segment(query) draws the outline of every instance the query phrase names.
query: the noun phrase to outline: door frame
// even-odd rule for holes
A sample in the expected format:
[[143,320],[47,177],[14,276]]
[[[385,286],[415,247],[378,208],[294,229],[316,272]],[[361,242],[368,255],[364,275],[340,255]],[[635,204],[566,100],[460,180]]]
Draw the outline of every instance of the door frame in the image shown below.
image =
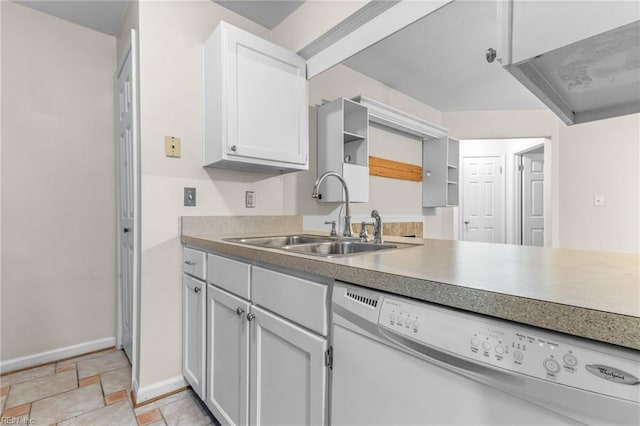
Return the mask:
[[[115,95],[114,110],[114,127],[118,126],[116,120],[118,109],[117,80],[128,57],[131,56],[132,74],[132,92],[133,124],[132,128],[133,158],[133,182],[134,218],[133,235],[134,259],[133,264],[132,327],[132,354],[131,358],[132,370],[132,389],[137,393],[139,370],[139,343],[140,271],[141,237],[140,239],[141,210],[140,205],[141,201],[140,190],[141,176],[140,169],[140,148],[139,125],[140,121],[139,100],[139,52],[138,35],[136,29],[131,29],[128,47],[125,53],[118,61],[114,77],[114,91]],[[116,218],[117,222],[116,237],[117,310],[116,315],[116,346],[121,349],[123,345],[122,314],[122,282],[120,278],[121,268],[121,257],[120,253],[121,241],[120,201],[121,203],[119,152],[118,136],[116,131],[114,141],[116,149]]]
[[459,211],[458,218],[459,234],[458,236],[459,240],[464,241],[464,215],[464,171],[465,173],[464,160],[467,158],[500,158],[502,162],[501,169],[502,167],[501,173],[503,181],[502,195],[503,199],[501,212],[502,216],[502,229],[504,240],[503,244],[507,244],[507,236],[506,203],[507,199],[506,186],[506,155],[503,153],[487,153],[480,155],[476,154],[464,155],[460,155],[459,168],[459,204]]
[[[519,166],[523,165],[523,155],[541,148],[545,151],[545,160],[546,156],[545,142],[541,142],[541,143],[528,147],[521,151],[514,153],[513,158],[516,172],[514,178],[514,192],[515,192],[513,201],[514,213],[514,221],[513,225],[515,230],[515,244],[520,245],[524,244],[522,239],[523,233],[522,206],[523,202],[523,187],[522,174],[520,171]],[[545,191],[547,190],[546,177],[545,175]],[[547,220],[545,213],[545,227]]]

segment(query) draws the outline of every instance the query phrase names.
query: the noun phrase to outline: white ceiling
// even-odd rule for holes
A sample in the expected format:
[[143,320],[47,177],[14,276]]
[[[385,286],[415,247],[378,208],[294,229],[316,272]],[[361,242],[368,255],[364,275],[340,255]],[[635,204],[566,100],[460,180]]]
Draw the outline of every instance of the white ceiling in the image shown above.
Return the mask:
[[489,47],[497,48],[498,30],[495,1],[456,1],[350,58],[344,63],[349,67],[442,111],[535,109],[545,108],[541,102],[496,62],[488,63],[485,58],[485,52]]
[[[345,61],[346,65],[416,99],[443,111],[525,109],[544,108],[543,104],[518,82],[496,62],[490,64],[485,61],[485,50],[490,47],[496,47],[497,36],[496,1],[479,1],[458,0],[441,9]],[[100,0],[67,1],[49,0],[16,0],[21,4],[104,33],[117,35],[122,25],[128,2],[123,0],[104,1]],[[305,1],[273,1],[215,0],[219,4],[269,28],[273,28],[301,5]]]
[[288,16],[305,2],[301,1],[286,0],[282,1],[266,0],[213,0],[214,2],[247,18],[269,29],[273,29],[283,21]]
[[17,3],[77,24],[104,33],[116,36],[121,28],[125,15],[128,2],[123,0],[113,0],[109,1],[97,0],[71,1],[45,0],[16,0]]
[[[97,31],[116,36],[121,28],[129,1],[125,0],[68,0],[64,1],[54,0],[14,0],[20,4]],[[305,1],[283,0],[278,1],[270,0],[211,0],[216,3],[270,29],[274,28],[301,5]]]

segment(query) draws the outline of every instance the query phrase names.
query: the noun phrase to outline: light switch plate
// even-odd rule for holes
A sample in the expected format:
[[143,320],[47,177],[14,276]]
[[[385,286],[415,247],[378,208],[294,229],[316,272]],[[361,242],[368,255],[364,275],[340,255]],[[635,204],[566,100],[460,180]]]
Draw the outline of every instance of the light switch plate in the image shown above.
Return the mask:
[[165,151],[167,157],[172,157],[179,158],[181,155],[181,142],[180,138],[172,136],[165,136]]
[[604,206],[605,204],[604,199],[604,195],[594,195],[594,200],[593,205],[597,207]]
[[245,194],[245,207],[248,208],[255,208],[256,201],[255,192],[253,191],[246,191]]
[[196,206],[196,188],[186,187],[184,189],[184,206]]

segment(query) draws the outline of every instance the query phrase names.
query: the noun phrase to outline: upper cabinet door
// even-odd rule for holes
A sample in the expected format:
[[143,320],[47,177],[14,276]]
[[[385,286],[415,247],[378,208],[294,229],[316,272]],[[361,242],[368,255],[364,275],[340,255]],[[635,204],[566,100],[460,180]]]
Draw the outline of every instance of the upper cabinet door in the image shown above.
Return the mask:
[[[498,6],[505,8],[503,12],[504,18],[502,25],[508,25],[507,21],[511,15],[512,23],[511,45],[512,57],[510,63],[517,63],[568,45],[628,24],[640,19],[640,8],[637,2],[620,0],[580,1],[546,1],[512,0],[508,2],[503,2]],[[572,61],[588,56],[590,52],[580,52],[577,48]],[[510,4],[513,9],[509,14],[508,10]]]
[[222,22],[205,43],[205,95],[205,166],[215,166],[267,171],[286,172],[308,169],[308,104],[305,60],[294,53],[252,34]]

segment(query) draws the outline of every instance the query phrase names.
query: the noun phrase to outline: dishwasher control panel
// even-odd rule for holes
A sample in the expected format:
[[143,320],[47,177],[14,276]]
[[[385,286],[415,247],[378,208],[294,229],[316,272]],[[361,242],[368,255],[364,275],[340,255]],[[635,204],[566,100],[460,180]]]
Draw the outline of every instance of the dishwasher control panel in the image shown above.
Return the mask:
[[[425,303],[411,302],[393,297],[384,297],[377,324],[385,329],[431,347],[478,362],[544,380],[633,401],[640,402],[640,353],[613,348],[619,355],[598,350],[599,344],[589,342],[581,345],[579,339],[529,327],[453,310]],[[613,347],[602,343],[601,346]]]

